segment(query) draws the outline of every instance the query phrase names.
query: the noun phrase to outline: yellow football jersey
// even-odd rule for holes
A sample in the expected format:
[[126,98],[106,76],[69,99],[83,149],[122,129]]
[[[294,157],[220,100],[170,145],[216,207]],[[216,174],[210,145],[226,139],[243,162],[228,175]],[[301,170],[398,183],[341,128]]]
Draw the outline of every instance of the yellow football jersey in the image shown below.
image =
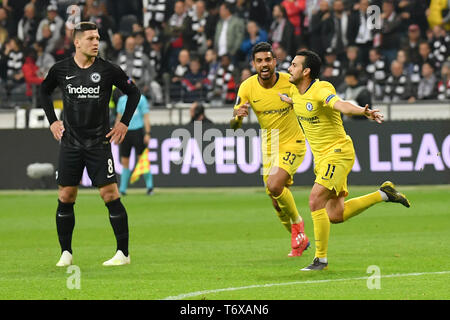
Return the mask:
[[[278,137],[278,145],[284,147],[291,145],[298,145],[299,141],[304,142],[305,138],[294,112],[293,106],[281,100],[278,93],[289,95],[291,87],[296,87],[289,82],[289,74],[285,73],[277,72],[277,81],[273,87],[268,89],[262,87],[258,81],[257,75],[254,75],[244,81],[239,88],[237,100],[234,108],[238,109],[244,104],[249,102],[259,122],[261,129],[267,130],[267,151],[270,153],[272,141],[274,143]],[[263,131],[262,141],[266,137]]]
[[328,153],[332,148],[338,144],[344,143],[351,139],[346,133],[342,122],[341,113],[333,108],[334,104],[341,99],[336,94],[335,89],[332,84],[326,81],[321,81],[317,79],[313,81],[304,94],[300,94],[297,87],[293,86],[289,95],[293,99],[295,113],[303,128],[307,139],[315,158],[321,157],[323,155]]

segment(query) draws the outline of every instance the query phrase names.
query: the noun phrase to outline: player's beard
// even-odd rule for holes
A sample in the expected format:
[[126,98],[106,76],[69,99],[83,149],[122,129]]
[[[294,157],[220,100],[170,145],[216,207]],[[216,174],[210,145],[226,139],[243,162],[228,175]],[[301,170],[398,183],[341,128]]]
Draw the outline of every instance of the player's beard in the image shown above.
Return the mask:
[[265,81],[271,79],[274,73],[274,69],[271,69],[269,66],[268,71],[268,75],[266,77],[262,76],[262,72],[263,72],[262,70],[266,68],[262,68],[258,74],[258,75],[261,79]]
[[298,76],[296,79],[291,73],[290,79],[289,77],[289,82],[295,85],[298,85],[301,81],[301,79],[302,81],[301,76]]

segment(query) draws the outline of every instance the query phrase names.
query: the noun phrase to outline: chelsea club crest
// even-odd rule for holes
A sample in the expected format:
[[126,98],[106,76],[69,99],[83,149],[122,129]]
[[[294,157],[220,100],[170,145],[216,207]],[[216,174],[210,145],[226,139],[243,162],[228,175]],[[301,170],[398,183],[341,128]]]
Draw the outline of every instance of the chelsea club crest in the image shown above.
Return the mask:
[[306,109],[309,111],[312,111],[313,110],[313,106],[309,101],[306,105]]

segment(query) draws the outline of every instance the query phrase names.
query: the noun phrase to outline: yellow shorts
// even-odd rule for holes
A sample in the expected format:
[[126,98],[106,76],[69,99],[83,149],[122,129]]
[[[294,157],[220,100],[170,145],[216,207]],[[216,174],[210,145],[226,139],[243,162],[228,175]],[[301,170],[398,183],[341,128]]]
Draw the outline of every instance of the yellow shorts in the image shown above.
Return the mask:
[[304,158],[306,153],[306,148],[305,141],[303,140],[300,142],[296,143],[296,145],[285,146],[281,146],[279,151],[269,156],[263,154],[263,177],[264,183],[266,187],[266,193],[270,195],[270,193],[267,188],[267,183],[268,177],[272,174],[276,174],[279,167],[284,170],[291,176],[286,184],[288,186],[293,185],[293,177]]
[[347,139],[344,143],[333,146],[328,154],[323,155],[315,159],[315,167],[314,172],[316,176],[315,182],[336,193],[336,197],[340,195],[348,196],[347,177],[353,167],[355,159],[355,153],[352,141]]

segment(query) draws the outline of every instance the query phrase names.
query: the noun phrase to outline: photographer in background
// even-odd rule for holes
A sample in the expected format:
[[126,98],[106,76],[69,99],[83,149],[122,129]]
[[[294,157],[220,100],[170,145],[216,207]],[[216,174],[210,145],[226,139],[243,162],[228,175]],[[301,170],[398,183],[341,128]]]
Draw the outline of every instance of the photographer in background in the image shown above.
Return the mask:
[[194,102],[191,106],[190,109],[191,119],[190,123],[194,123],[194,121],[200,121],[204,123],[212,124],[213,123],[210,119],[206,117],[205,113],[205,109],[203,105],[202,104],[198,102]]

